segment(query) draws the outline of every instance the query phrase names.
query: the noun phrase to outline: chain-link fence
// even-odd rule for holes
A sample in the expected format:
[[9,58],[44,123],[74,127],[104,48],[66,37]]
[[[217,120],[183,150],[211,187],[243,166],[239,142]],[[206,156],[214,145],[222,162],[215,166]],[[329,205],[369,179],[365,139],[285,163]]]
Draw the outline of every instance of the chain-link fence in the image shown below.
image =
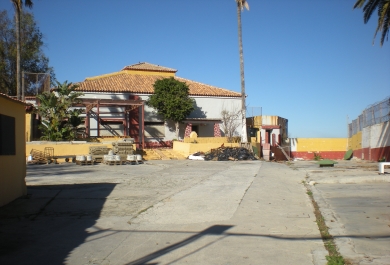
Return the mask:
[[249,117],[262,116],[262,107],[247,107],[246,110],[246,117]]
[[357,119],[353,120],[348,126],[349,137],[351,137],[364,128],[370,126],[381,123],[386,122],[390,120],[390,96],[380,102],[372,105],[363,111],[361,115]]
[[23,96],[35,96],[39,94],[41,94],[45,91],[50,91],[51,82],[50,79],[50,73],[37,73],[23,72],[22,77]]

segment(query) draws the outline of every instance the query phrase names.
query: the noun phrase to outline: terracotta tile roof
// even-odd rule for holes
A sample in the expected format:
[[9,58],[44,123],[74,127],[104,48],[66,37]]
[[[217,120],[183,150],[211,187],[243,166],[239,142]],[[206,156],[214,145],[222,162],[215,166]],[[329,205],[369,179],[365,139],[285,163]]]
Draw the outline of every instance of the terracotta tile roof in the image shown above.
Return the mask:
[[176,79],[182,82],[184,82],[189,86],[190,90],[190,95],[207,96],[216,96],[235,97],[241,97],[241,93],[209,85],[190,80],[184,78],[178,77],[173,77]]
[[[161,79],[166,77],[155,75],[142,75],[130,74],[126,72],[117,72],[119,73],[106,75],[96,78],[86,79],[86,80],[77,84],[79,87],[75,90],[86,92],[114,92],[118,93],[122,92],[146,94],[153,94],[154,90],[153,85],[157,79]],[[216,87],[178,77],[173,77],[176,79],[187,84],[190,90],[189,94],[193,96],[205,96],[228,97],[241,97],[240,93]]]
[[20,100],[17,99],[2,93],[0,93],[0,97],[2,97],[8,99],[17,103],[19,103],[25,105],[31,105],[31,104],[23,102],[24,101]]
[[144,62],[140,63],[127,66],[126,66],[121,70],[133,70],[148,71],[167,72],[172,72],[176,73],[177,71],[178,70],[174,69],[157,65]]

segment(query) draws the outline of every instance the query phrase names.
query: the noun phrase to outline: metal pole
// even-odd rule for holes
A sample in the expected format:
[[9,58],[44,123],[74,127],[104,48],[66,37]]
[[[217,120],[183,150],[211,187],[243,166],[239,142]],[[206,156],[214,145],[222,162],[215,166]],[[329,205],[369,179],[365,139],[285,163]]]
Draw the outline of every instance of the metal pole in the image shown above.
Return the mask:
[[349,136],[350,138],[349,131],[349,118],[347,114],[346,118],[347,124],[347,146],[346,150],[348,150],[349,146]]
[[35,83],[36,91],[37,91],[36,94],[38,94],[38,74],[36,74],[36,85]]
[[141,116],[142,122],[142,148],[144,151],[145,147],[145,143],[144,130],[144,105],[142,102],[142,118]]
[[100,103],[99,105],[100,101],[97,101],[97,137],[100,137]]

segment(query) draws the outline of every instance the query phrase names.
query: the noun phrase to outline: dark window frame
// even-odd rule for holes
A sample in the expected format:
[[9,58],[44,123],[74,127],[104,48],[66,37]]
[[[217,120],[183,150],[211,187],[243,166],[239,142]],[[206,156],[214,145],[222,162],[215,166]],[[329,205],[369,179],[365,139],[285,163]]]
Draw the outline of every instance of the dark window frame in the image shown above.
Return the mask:
[[0,114],[0,156],[3,156],[16,155],[16,118],[11,116],[3,115],[5,114]]

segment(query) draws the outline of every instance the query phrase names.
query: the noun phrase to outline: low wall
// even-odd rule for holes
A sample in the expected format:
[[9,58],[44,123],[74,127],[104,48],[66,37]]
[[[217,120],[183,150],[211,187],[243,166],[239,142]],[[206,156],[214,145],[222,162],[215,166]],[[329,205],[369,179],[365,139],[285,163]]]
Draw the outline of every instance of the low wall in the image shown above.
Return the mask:
[[390,122],[389,121],[380,123],[365,127],[350,138],[349,139],[349,149],[353,149],[353,156],[363,160],[378,161],[384,158],[388,163],[390,160]]
[[[112,141],[99,143],[94,143],[76,142],[78,141],[72,142],[56,142],[38,141],[36,142],[26,142],[26,157],[29,155],[32,149],[38,150],[43,152],[46,147],[50,147],[54,148],[54,156],[77,155],[85,155],[89,153],[89,146],[104,146],[112,149]],[[59,162],[63,162],[65,159],[58,159]],[[136,150],[136,144],[133,145],[134,150]]]
[[[222,143],[188,143],[184,142],[174,141],[173,144],[173,150],[178,152],[184,155],[184,156],[188,156],[191,154],[198,152],[206,152],[216,148],[220,147]],[[224,146],[227,147],[238,147],[240,143],[226,143],[225,141]],[[221,137],[219,138],[223,138],[225,137]],[[197,139],[201,139],[203,138],[199,138]]]
[[348,149],[357,150],[362,149],[362,131],[359,131],[358,133],[354,135],[350,138],[348,140]]
[[347,150],[348,138],[295,138],[291,140],[291,158],[301,158],[307,160],[314,160],[314,153],[318,153],[322,158],[331,159],[343,159],[345,154]]

